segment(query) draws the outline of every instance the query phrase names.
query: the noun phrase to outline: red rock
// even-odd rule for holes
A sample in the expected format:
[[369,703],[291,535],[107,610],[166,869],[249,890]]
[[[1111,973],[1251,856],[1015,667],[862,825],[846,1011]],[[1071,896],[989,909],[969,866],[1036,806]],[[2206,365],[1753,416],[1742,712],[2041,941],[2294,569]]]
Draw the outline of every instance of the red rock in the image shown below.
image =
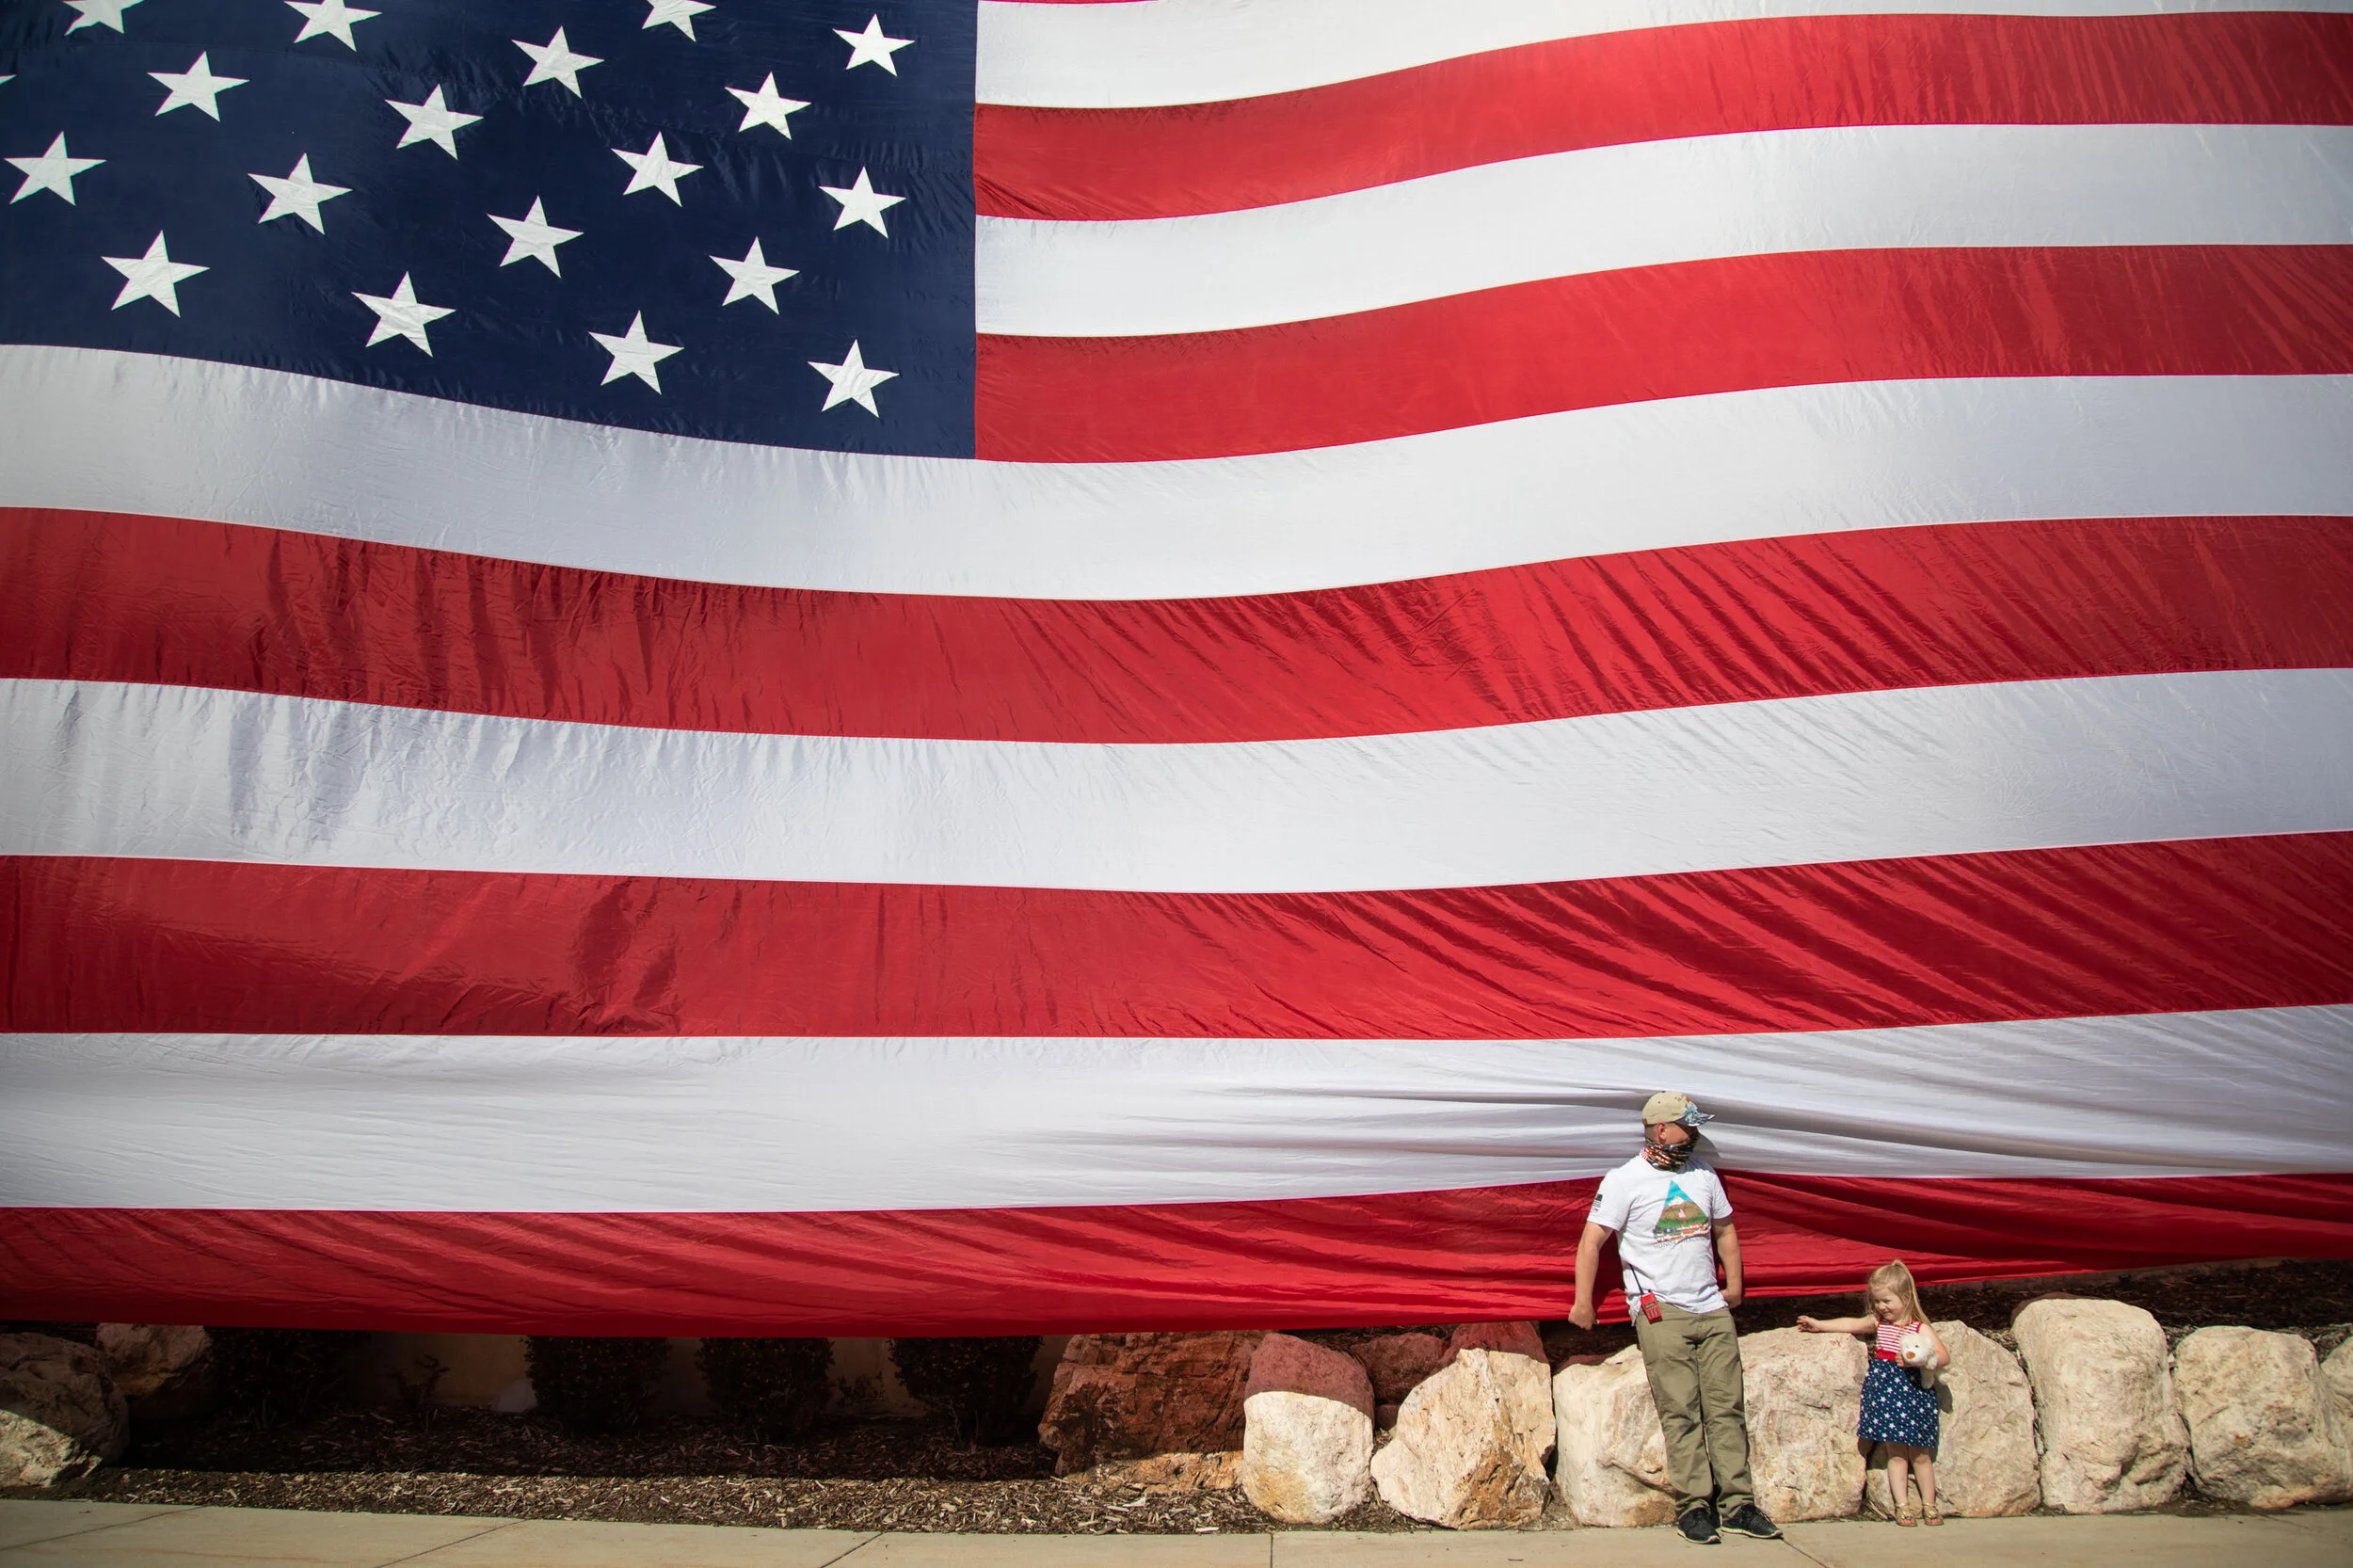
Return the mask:
[[1419,1333],[1399,1333],[1361,1341],[1353,1352],[1368,1369],[1378,1402],[1386,1405],[1400,1404],[1417,1384],[1445,1365],[1450,1353],[1447,1342],[1433,1335]]
[[1067,1475],[1104,1461],[1138,1459],[1162,1453],[1239,1450],[1243,1437],[1243,1400],[1252,1356],[1263,1334],[1257,1331],[1187,1334],[1119,1334],[1073,1336],[1054,1373],[1039,1441],[1057,1452],[1057,1473]]

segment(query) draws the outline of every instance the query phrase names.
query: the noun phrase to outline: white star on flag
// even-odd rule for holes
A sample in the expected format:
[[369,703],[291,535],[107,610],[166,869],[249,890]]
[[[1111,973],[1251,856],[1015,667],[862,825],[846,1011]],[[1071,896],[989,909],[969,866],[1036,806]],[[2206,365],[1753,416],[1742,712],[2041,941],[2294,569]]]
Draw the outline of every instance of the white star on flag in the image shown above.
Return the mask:
[[183,106],[192,106],[217,121],[220,118],[216,99],[218,94],[249,80],[215,75],[210,70],[208,53],[200,53],[187,72],[179,73],[154,72],[148,74],[168,88],[167,97],[154,112],[159,116]]
[[690,40],[696,39],[692,20],[695,15],[713,9],[713,6],[701,0],[650,0],[648,14],[642,27],[648,30],[665,24],[675,26]]
[[111,307],[118,310],[139,298],[152,298],[176,316],[180,313],[176,296],[176,284],[210,269],[205,266],[174,262],[168,256],[165,235],[159,231],[144,255],[136,258],[102,257],[127,280]]
[[744,105],[745,113],[738,131],[746,132],[763,126],[773,127],[788,139],[792,136],[787,117],[808,106],[808,102],[784,98],[776,90],[774,73],[769,72],[759,89],[726,88]]
[[93,25],[104,26],[120,33],[124,31],[122,13],[143,0],[66,0],[66,4],[77,13],[77,20],[65,29],[69,33]]
[[776,284],[796,275],[798,270],[772,266],[765,262],[760,241],[755,238],[744,257],[740,261],[715,255],[710,258],[730,276],[732,281],[722,305],[731,304],[741,299],[757,298],[774,312],[779,311],[773,290]]
[[430,323],[454,313],[452,309],[421,304],[415,297],[409,275],[405,271],[390,297],[372,296],[355,292],[354,296],[375,312],[378,319],[366,345],[371,347],[394,336],[405,339],[430,357],[432,352],[426,329]]
[[59,196],[70,204],[76,203],[72,181],[78,174],[104,162],[94,158],[76,158],[69,155],[65,135],[59,132],[44,153],[30,157],[11,157],[6,161],[24,174],[25,179],[10,200],[11,205],[39,191],[47,190]]
[[504,266],[525,259],[539,261],[552,273],[561,277],[556,247],[577,237],[583,232],[556,227],[546,222],[542,199],[536,198],[528,215],[519,219],[488,215],[490,220],[509,235],[511,243],[500,265]]
[[863,362],[859,343],[854,340],[841,362],[834,364],[808,360],[811,367],[829,379],[830,387],[821,411],[828,410],[844,402],[855,402],[878,418],[879,411],[872,393],[883,382],[896,377],[898,373],[871,368]]
[[658,132],[645,152],[633,153],[618,148],[613,149],[614,152],[630,165],[634,172],[624,191],[624,195],[657,188],[676,204],[683,205],[676,186],[679,178],[700,169],[703,166],[672,160],[667,153],[663,134]]
[[634,316],[627,333],[618,337],[593,332],[588,334],[612,356],[612,361],[600,383],[607,384],[624,376],[635,376],[659,393],[661,390],[656,367],[660,361],[680,351],[679,345],[666,345],[649,341],[646,335],[641,312]]
[[315,181],[312,176],[307,153],[300,156],[288,176],[281,178],[254,173],[248,175],[271,195],[270,204],[257,221],[267,222],[285,216],[297,216],[319,232],[325,232],[320,204],[346,193],[351,188],[335,186]]
[[881,32],[878,15],[872,15],[863,32],[855,33],[842,29],[834,29],[837,36],[851,46],[851,56],[844,70],[854,69],[862,64],[876,64],[893,75],[897,73],[893,56],[896,51],[911,45],[914,40],[888,38]]
[[511,40],[535,62],[523,84],[527,87],[541,82],[557,82],[570,90],[576,98],[583,96],[577,78],[578,71],[603,62],[601,58],[571,52],[564,29],[560,25],[548,44],[535,45],[520,39]]
[[867,223],[878,232],[888,234],[882,215],[888,208],[904,200],[904,197],[876,193],[872,186],[867,169],[862,167],[853,185],[849,188],[820,186],[821,190],[840,202],[841,208],[834,227],[838,231],[858,221]]
[[287,0],[288,6],[303,16],[304,22],[294,41],[297,43],[315,37],[325,37],[336,39],[356,52],[356,44],[352,30],[357,23],[379,16],[379,12],[352,8],[343,0]]
[[457,156],[454,136],[456,131],[479,120],[483,117],[451,110],[445,105],[442,88],[437,84],[421,104],[409,104],[395,100],[384,101],[408,120],[408,125],[395,145],[400,147],[429,140],[440,146],[455,160]]

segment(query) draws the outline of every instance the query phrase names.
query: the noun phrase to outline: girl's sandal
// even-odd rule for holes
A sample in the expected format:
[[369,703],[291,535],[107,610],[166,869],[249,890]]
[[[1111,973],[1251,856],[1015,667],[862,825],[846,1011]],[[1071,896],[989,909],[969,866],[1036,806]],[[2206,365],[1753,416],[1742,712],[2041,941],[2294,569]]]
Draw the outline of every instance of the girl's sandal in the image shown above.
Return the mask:
[[1945,1517],[1935,1506],[1929,1505],[1924,1509],[1921,1523],[1926,1526],[1941,1526],[1945,1521]]
[[1897,1511],[1895,1521],[1897,1526],[1908,1528],[1916,1527],[1920,1522],[1919,1518],[1908,1504]]

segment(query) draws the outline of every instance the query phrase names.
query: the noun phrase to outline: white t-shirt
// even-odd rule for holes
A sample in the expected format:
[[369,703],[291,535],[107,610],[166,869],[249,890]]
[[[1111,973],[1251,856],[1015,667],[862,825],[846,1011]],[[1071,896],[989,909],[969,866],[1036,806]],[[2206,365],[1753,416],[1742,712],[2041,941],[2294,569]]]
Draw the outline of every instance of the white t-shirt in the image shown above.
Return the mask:
[[1730,1218],[1732,1209],[1720,1179],[1701,1156],[1695,1155],[1679,1172],[1659,1171],[1640,1154],[1604,1176],[1589,1215],[1591,1222],[1616,1232],[1629,1304],[1649,1290],[1662,1301],[1692,1313],[1712,1313],[1727,1304],[1718,1285],[1712,1223]]

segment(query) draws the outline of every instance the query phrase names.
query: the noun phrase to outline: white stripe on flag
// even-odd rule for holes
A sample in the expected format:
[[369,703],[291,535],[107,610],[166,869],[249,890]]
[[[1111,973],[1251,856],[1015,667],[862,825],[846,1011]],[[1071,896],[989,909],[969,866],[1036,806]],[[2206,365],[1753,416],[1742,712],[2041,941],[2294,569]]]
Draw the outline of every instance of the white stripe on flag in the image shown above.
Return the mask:
[[980,6],[977,96],[984,103],[1045,106],[1119,107],[1203,103],[1297,90],[1488,51],[1554,40],[1654,27],[1777,17],[1917,14],[2037,16],[2132,16],[2190,11],[2346,11],[2353,0],[1451,0],[1441,6],[1423,0],[1134,0],[1126,4],[1030,4],[984,0]]
[[1476,728],[1327,740],[1173,744],[1110,744],[747,735],[534,721],[202,689],[22,680],[0,683],[0,854],[122,856],[512,872],[1221,892],[1368,889],[1506,884],[2185,838],[2353,829],[2353,670],[2287,669],[2140,676],[1910,689],[1611,714]]
[[1557,277],[1754,254],[1906,248],[2342,244],[2353,238],[2353,128],[2330,126],[1965,125],[1809,129],[1609,146],[1497,163],[1304,201],[1205,216],[1101,222],[980,217],[975,265],[980,331],[1039,336],[1116,336],[1210,331],[1328,317]]
[[1626,1158],[1638,1138],[1630,1108],[1659,1080],[1739,1110],[1711,1130],[1724,1162],[1740,1169],[1863,1176],[2108,1176],[2353,1169],[2353,1082],[2341,1069],[2353,1007],[2335,1006],[1831,1032],[1564,1041],[1349,1041],[1022,1038],[876,1039],[129,1034],[0,1035],[0,1203],[39,1206],[579,1211],[777,1211],[1267,1199],[1506,1184],[1593,1176]]
[[1182,462],[1024,464],[816,453],[604,428],[264,370],[93,350],[0,346],[0,400],[13,419],[0,452],[0,505],[120,511],[265,526],[566,566],[705,581],[851,591],[1085,599],[1148,599],[1295,591],[1742,538],[2013,519],[2224,515],[2353,515],[2353,376],[1999,378],[1841,384],[1748,392],[1594,408],[1325,450]]

